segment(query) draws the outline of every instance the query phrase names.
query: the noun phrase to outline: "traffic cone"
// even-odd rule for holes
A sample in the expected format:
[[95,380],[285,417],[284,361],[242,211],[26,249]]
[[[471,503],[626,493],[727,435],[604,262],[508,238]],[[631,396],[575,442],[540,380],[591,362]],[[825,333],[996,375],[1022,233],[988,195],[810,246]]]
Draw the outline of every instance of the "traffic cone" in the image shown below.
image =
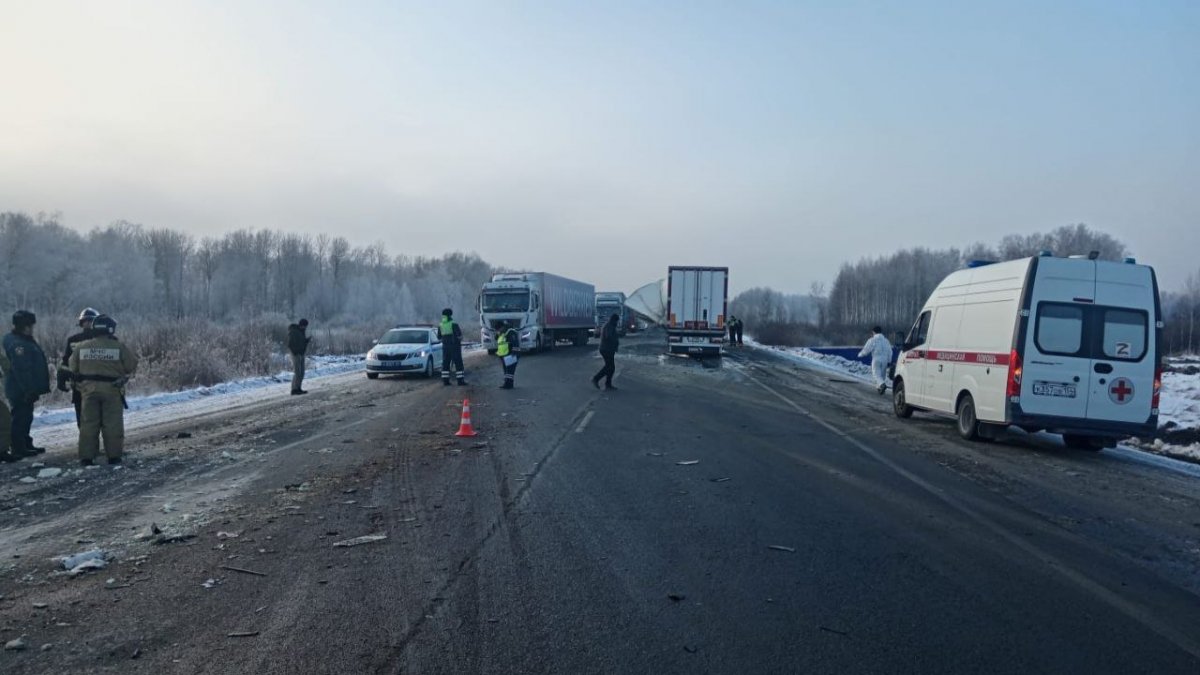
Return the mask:
[[455,435],[459,437],[472,437],[477,435],[473,428],[471,418],[469,399],[464,399],[462,406],[461,420],[459,429]]

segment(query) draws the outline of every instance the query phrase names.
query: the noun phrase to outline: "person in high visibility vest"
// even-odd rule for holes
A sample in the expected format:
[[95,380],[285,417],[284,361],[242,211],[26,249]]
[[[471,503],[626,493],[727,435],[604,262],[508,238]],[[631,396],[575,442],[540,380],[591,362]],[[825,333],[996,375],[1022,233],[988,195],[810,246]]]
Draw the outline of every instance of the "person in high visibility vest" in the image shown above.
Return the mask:
[[450,385],[451,371],[453,370],[457,380],[457,384],[461,386],[466,385],[462,351],[462,331],[458,324],[452,317],[452,309],[446,308],[442,311],[442,315],[438,329],[438,336],[442,344],[442,368],[441,375],[444,386]]
[[518,358],[513,347],[518,344],[518,335],[515,329],[509,328],[498,336],[496,354],[500,359],[503,368],[504,380],[501,389],[513,389]]

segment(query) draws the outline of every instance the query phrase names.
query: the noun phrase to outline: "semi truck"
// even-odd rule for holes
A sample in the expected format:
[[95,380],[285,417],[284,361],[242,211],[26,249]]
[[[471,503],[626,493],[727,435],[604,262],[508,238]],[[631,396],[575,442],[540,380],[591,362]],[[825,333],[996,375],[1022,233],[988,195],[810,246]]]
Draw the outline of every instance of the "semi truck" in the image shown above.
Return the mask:
[[528,352],[552,349],[558,341],[568,340],[577,346],[586,346],[594,322],[595,294],[593,285],[544,272],[498,273],[483,285],[479,301],[482,343],[489,353],[495,353],[497,336],[512,327],[517,330],[519,342],[515,347],[515,351]]
[[667,327],[668,353],[702,356],[720,356],[727,314],[728,267],[669,266],[667,281]]
[[618,331],[620,335],[624,335],[628,332],[631,321],[631,313],[626,304],[626,295],[622,292],[597,292],[595,298],[595,323],[594,334],[599,336],[601,329],[611,315],[616,314],[620,317],[618,325]]

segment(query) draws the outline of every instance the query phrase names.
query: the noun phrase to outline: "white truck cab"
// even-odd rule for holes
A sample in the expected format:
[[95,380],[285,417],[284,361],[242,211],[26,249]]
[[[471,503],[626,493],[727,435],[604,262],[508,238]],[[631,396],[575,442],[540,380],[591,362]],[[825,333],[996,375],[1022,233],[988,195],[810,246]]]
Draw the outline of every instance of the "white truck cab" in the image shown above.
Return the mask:
[[1065,258],[1043,255],[1000,263],[975,263],[946,277],[931,294],[901,348],[893,379],[893,406],[897,415],[906,419],[915,409],[957,417],[959,434],[968,439],[992,439],[1000,428],[1013,425],[1031,432],[1045,430],[1062,435],[1067,446],[1084,449],[1110,447],[1123,437],[1152,435],[1156,431],[1161,380],[1161,308],[1154,270],[1127,258],[1125,262],[1098,261],[1095,254]]

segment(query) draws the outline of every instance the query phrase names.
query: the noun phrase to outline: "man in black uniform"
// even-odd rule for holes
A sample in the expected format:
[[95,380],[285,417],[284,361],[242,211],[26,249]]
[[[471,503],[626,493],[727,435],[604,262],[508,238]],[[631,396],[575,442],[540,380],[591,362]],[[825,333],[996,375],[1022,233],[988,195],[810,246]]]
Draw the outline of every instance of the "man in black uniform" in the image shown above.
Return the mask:
[[441,373],[443,384],[449,387],[452,368],[453,369],[459,386],[466,385],[462,351],[462,332],[460,326],[452,318],[452,309],[444,308],[438,328],[438,336],[442,344],[442,369]]
[[75,344],[91,337],[92,322],[100,313],[94,309],[89,307],[82,310],[78,318],[79,332],[68,337],[57,374],[57,388],[64,392],[68,391],[68,384],[72,395],[72,399],[78,428],[80,423],[82,397],[73,379],[69,367],[70,359]]

